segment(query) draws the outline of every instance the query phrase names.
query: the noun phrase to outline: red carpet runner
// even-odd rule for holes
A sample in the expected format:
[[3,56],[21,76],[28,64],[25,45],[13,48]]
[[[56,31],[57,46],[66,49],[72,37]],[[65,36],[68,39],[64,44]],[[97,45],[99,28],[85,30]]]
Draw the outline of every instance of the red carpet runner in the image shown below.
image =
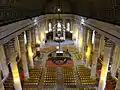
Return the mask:
[[[47,60],[46,62],[46,66],[53,66],[51,67],[56,66],[73,66],[73,60],[67,60],[67,62],[65,64],[61,65],[56,65],[56,64],[51,61],[53,60]],[[62,63],[62,60],[61,61]]]

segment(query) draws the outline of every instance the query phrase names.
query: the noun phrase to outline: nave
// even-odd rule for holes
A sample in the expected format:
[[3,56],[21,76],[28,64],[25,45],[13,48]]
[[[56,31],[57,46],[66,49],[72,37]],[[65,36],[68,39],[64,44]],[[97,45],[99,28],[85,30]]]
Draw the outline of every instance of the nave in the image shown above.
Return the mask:
[[[75,20],[73,22],[73,17],[68,15],[62,15],[65,17],[62,19],[51,19],[50,16],[54,18],[54,15],[48,15],[47,19],[43,22],[41,20],[40,25],[36,23],[31,27],[24,29],[18,33],[13,33],[13,36],[9,35],[2,39],[2,45],[0,45],[0,72],[1,70],[0,79],[0,90],[119,90],[120,87],[119,82],[120,82],[119,69],[120,62],[119,57],[120,48],[118,43],[104,35],[88,27]],[[37,20],[35,19],[34,23]]]
[[[90,77],[90,69],[85,67],[83,63],[81,62],[85,62],[80,60],[79,61],[78,57],[76,57],[74,53],[78,54],[77,53],[77,50],[76,50],[74,45],[67,45],[67,46],[63,44],[63,49],[66,50],[68,46],[70,48],[69,50],[72,54],[72,59],[74,56],[73,64],[69,63],[71,64],[63,65],[55,65],[51,64],[53,65],[48,64],[47,66],[46,62],[42,61],[42,58],[40,62],[40,63],[43,62],[45,63],[42,63],[43,65],[40,64],[41,67],[42,65],[43,70],[44,70],[42,74],[42,78],[39,81],[39,86],[37,83],[36,89],[43,90],[96,90],[97,86],[98,85],[96,80],[92,80]],[[46,45],[49,46],[42,49],[45,49],[40,51],[43,53],[43,59],[44,57],[45,56],[49,54],[47,53],[51,53],[50,52],[55,50],[55,46],[50,46]],[[30,90],[32,89],[32,86],[29,81],[28,83],[30,84],[26,85],[23,85],[25,90]],[[76,65],[74,62],[75,60],[77,64],[78,63],[80,64]],[[35,87],[34,88],[35,85],[33,84],[34,89]],[[35,82],[31,82],[33,83]],[[47,57],[48,59],[48,56]],[[30,88],[31,86],[31,89]]]
[[[57,43],[53,42],[49,42],[41,48],[40,49],[40,56],[36,54],[36,55],[34,58],[34,63],[35,67],[33,69],[29,69],[29,79],[25,80],[23,79],[24,75],[22,73],[20,74],[21,82],[23,90],[97,90],[99,83],[99,77],[98,73],[97,79],[92,79],[91,76],[91,68],[85,66],[85,59],[82,59],[81,54],[74,44],[73,43],[72,41],[65,41],[71,43],[68,45],[63,43],[61,46],[63,50],[64,51],[68,50],[71,55],[71,59],[72,61],[67,64],[67,62],[61,65],[60,64],[52,63],[51,64],[52,60],[50,58],[53,56],[49,56],[50,53],[57,50],[56,45],[57,47]],[[13,90],[13,80],[12,73],[9,73],[9,77],[5,80],[4,84],[5,90]],[[106,77],[111,81],[112,85],[113,85],[117,84],[115,83],[116,81],[109,75]],[[66,57],[67,54],[66,54],[62,56],[61,57],[60,55],[61,59]],[[100,64],[99,62],[97,68],[100,68]],[[48,59],[50,61],[47,63]],[[113,89],[112,89],[110,90],[115,90]],[[69,57],[68,55],[67,57]]]

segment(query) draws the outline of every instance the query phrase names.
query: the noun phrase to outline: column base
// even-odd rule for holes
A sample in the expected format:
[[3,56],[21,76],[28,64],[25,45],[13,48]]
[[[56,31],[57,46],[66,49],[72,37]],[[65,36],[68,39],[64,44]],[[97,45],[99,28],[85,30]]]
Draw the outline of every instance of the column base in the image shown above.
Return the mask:
[[22,90],[22,89],[21,85],[14,85],[15,90]]
[[96,80],[96,76],[90,76],[90,78],[93,78],[91,79]]
[[27,76],[25,76],[24,79],[26,81],[30,78]]
[[0,84],[0,90],[5,90],[3,84]]
[[30,66],[30,69],[33,69],[34,67],[35,66]]
[[104,85],[102,84],[98,86],[98,90],[105,90],[106,82]]
[[120,88],[115,88],[115,90],[120,90]]

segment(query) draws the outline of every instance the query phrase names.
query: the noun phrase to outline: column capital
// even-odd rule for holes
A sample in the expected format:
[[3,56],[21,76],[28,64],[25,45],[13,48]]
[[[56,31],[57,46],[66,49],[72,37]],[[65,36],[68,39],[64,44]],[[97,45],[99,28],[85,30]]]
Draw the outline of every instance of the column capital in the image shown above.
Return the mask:
[[21,53],[21,57],[22,63],[24,74],[24,79],[28,79],[29,77],[28,67],[27,64],[26,51],[25,45],[24,42],[24,32],[20,34],[19,37],[20,49]]
[[24,32],[23,32],[18,36],[19,40],[20,41],[24,41]]
[[27,40],[27,44],[30,45],[31,45],[31,30],[27,30],[26,32]]
[[31,30],[26,30],[26,35],[28,35],[28,37],[31,32]]
[[114,44],[119,47],[120,47],[120,44],[116,43]]
[[24,52],[25,54],[26,50],[24,43],[24,32],[22,33],[17,37],[19,38],[20,50],[23,54]]
[[15,39],[13,39],[9,41],[8,44],[10,48],[14,48],[14,45]]
[[90,33],[93,33],[93,30],[89,28],[88,29]]
[[106,37],[104,38],[105,42],[105,47],[112,47],[114,44],[115,43],[108,38]]
[[118,72],[120,75],[120,69],[118,67]]
[[97,32],[95,30],[95,38],[100,39],[101,35]]
[[25,37],[24,36],[24,32],[22,32],[19,36]]
[[8,48],[10,51],[9,50],[10,54],[13,54],[14,56],[15,52],[15,39],[13,39],[9,41],[8,44]]

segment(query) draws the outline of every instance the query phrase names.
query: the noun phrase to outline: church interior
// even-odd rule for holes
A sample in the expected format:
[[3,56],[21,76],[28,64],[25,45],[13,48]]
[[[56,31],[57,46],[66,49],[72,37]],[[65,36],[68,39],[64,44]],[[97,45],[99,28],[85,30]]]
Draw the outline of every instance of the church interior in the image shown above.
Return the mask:
[[[4,1],[0,1],[1,5],[0,14],[4,16],[0,17],[0,90],[120,90],[120,56],[119,58],[120,52],[120,31],[119,20],[117,18],[114,20],[109,17],[112,14],[108,13],[104,14],[109,16],[104,18],[99,11],[103,10],[97,8],[104,8],[107,2],[103,3],[103,7],[99,7],[102,3],[100,5],[93,0],[88,0],[88,1],[93,3],[89,3],[85,0],[82,3],[82,0],[36,0],[34,1],[14,0],[8,5]],[[86,2],[88,7],[84,7]],[[105,7],[109,7],[108,3]],[[99,13],[95,14],[98,10]],[[87,10],[90,11],[87,14]],[[14,7],[17,9],[12,9]],[[97,16],[93,15],[99,15]]]

